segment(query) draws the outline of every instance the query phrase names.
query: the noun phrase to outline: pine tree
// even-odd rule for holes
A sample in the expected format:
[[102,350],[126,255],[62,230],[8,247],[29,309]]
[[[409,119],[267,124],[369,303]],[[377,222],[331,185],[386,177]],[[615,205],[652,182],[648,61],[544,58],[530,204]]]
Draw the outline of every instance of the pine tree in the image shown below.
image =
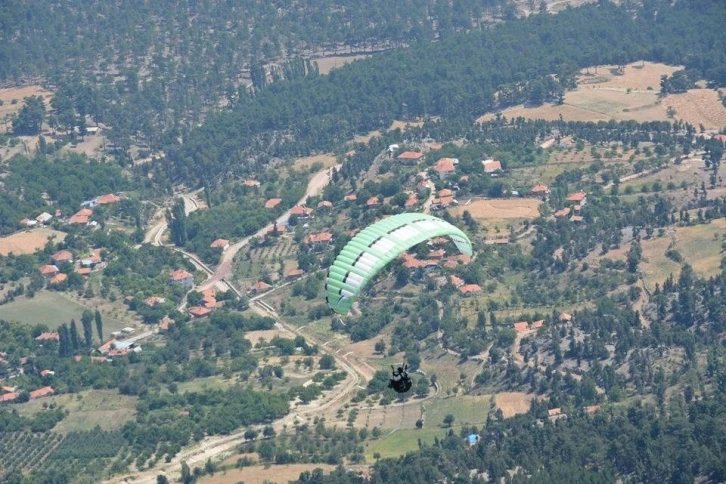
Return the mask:
[[97,310],[96,309],[95,315],[95,319],[96,327],[99,339],[100,342],[103,343],[103,323],[101,313]]

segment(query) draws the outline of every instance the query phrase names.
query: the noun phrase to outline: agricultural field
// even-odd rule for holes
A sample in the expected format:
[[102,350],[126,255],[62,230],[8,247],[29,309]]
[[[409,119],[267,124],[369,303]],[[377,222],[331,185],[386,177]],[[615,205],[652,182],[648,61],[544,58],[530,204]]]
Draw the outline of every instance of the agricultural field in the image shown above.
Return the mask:
[[508,418],[518,414],[525,413],[530,410],[531,402],[534,397],[534,395],[521,392],[503,392],[495,395],[494,401],[496,408],[501,410],[504,418]]
[[[423,410],[422,406],[427,402],[417,402],[416,399],[411,399],[406,404],[383,407],[379,405],[359,409],[357,418],[353,425],[358,428],[366,428],[370,429],[377,427],[384,431],[384,435],[388,430],[395,429],[414,429],[417,420],[421,418]],[[339,423],[344,423],[348,417],[345,414]]]
[[65,238],[67,233],[44,227],[42,227],[2,237],[0,237],[0,256],[6,256],[11,253],[18,255],[31,254],[44,248],[49,238],[53,238],[54,243],[61,243]]
[[284,278],[285,271],[296,261],[298,249],[294,239],[290,236],[285,236],[277,239],[274,244],[266,247],[260,247],[248,250],[246,257],[238,257],[235,264],[234,275],[236,283],[242,288],[248,288],[258,281],[263,274],[267,273],[272,281],[275,282]]
[[[660,76],[671,74],[681,68],[662,64],[637,62],[627,65],[622,75],[617,71],[616,66],[602,66],[592,67],[583,71],[578,78],[578,88],[565,94],[565,101],[563,105],[546,104],[534,107],[517,106],[505,110],[501,113],[508,118],[523,117],[534,119],[557,120],[561,117],[567,121],[634,120],[641,122],[648,121],[665,121],[670,119],[667,112],[670,106],[676,111],[673,119],[679,119],[697,126],[702,123],[707,129],[718,129],[726,125],[726,110],[720,102],[717,91],[702,89],[694,89],[682,94],[671,94],[662,99],[657,96],[660,90]],[[494,113],[480,117],[478,121],[486,121],[494,118]]]
[[104,430],[114,430],[120,428],[127,422],[133,419],[136,413],[136,406],[137,398],[121,395],[115,390],[91,390],[73,394],[64,394],[36,400],[12,406],[22,415],[33,415],[43,410],[43,406],[53,404],[67,411],[68,415],[55,427],[54,432],[65,434],[76,431],[89,431],[98,425]]
[[9,432],[4,434],[2,439],[0,439],[0,481],[3,481],[5,473],[14,469],[18,469],[24,472],[28,472],[38,467],[52,450],[53,450],[63,441],[63,435],[51,432],[41,433],[19,432]]
[[461,216],[464,211],[468,211],[476,221],[485,226],[502,228],[507,225],[538,217],[539,213],[538,208],[542,200],[531,198],[515,198],[513,199],[488,199],[472,200],[462,203],[456,207],[449,209],[450,213],[455,216]]
[[[9,303],[0,306],[0,319],[19,322],[33,325],[38,324],[44,324],[53,330],[64,323],[69,323],[72,318],[78,322],[84,309],[97,309],[90,305],[85,305],[75,300],[72,295],[53,291],[43,291],[38,293],[32,298],[23,297]],[[129,325],[129,320],[123,317],[110,315],[107,308],[99,308],[103,316],[104,332],[107,335]],[[110,307],[110,302],[105,304]]]
[[[460,358],[438,348],[430,352],[425,356],[422,355],[421,365],[421,369],[426,372],[427,377],[436,374],[440,388],[440,396],[447,396],[449,392],[456,388],[469,390],[471,381],[477,374],[481,372],[481,368],[477,362],[468,360],[459,364]],[[461,378],[463,372],[465,378]]]
[[[375,463],[374,454],[380,454],[381,458],[397,457],[418,450],[418,441],[429,445],[433,444],[436,437],[441,438],[445,437],[449,429],[437,428],[426,428],[420,429],[400,429],[384,436],[379,439],[366,444],[365,449],[365,453],[366,461]],[[458,432],[460,427],[452,426],[453,432]]]
[[196,393],[211,390],[221,389],[224,390],[234,385],[236,381],[232,379],[225,379],[214,376],[216,377],[198,378],[184,382],[179,383],[176,390],[180,393]]
[[355,55],[339,55],[327,56],[312,60],[319,65],[318,66],[320,74],[327,74],[332,70],[338,68],[355,61],[369,57],[371,55],[357,54]]
[[205,476],[196,481],[201,484],[236,484],[241,482],[250,484],[257,483],[288,483],[286,482],[297,480],[302,472],[308,471],[312,471],[317,468],[323,469],[324,473],[328,474],[334,470],[335,466],[324,464],[288,464],[284,465],[257,465],[241,468],[235,468],[216,473],[212,476]]
[[425,426],[431,428],[438,426],[444,427],[443,421],[446,416],[450,414],[455,417],[455,423],[462,425],[482,424],[486,422],[492,400],[492,396],[488,395],[481,395],[477,396],[469,395],[463,395],[451,398],[439,399],[434,399],[425,403]]

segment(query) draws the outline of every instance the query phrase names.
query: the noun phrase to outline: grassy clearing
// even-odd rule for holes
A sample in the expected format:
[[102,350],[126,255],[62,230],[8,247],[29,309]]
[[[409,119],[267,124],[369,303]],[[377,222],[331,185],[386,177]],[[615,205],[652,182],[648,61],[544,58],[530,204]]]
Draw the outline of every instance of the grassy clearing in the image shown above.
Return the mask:
[[[74,319],[78,322],[84,309],[96,309],[82,305],[63,293],[48,291],[37,293],[33,299],[22,298],[7,304],[0,306],[0,319],[19,322],[33,325],[38,324],[44,324],[53,329]],[[108,334],[129,325],[121,319],[113,317],[102,311],[104,326],[104,333]]]
[[236,484],[241,482],[248,483],[282,483],[297,480],[302,472],[307,471],[311,471],[317,468],[323,469],[325,474],[329,474],[336,467],[326,464],[290,464],[286,465],[274,465],[270,466],[258,465],[236,469],[231,469],[216,473],[212,476],[206,476],[201,478],[198,482],[204,484]]
[[[367,462],[374,462],[373,454],[379,453],[382,458],[397,457],[418,450],[418,441],[431,445],[436,437],[441,438],[445,437],[449,430],[440,428],[430,429],[425,428],[420,430],[416,429],[410,429],[398,430],[378,440],[374,441],[367,445],[365,454]],[[460,427],[451,427],[457,433]]]
[[457,397],[445,399],[437,399],[426,403],[425,423],[427,427],[431,428],[435,426],[443,426],[443,420],[449,413],[455,417],[455,422],[462,425],[469,424],[478,424],[485,423],[490,409],[491,396],[487,395],[476,396],[468,395],[463,395]]
[[199,393],[207,390],[222,389],[226,389],[234,385],[236,382],[232,379],[227,380],[216,376],[214,377],[202,378],[196,379],[186,382],[179,383],[177,387],[179,393]]
[[436,374],[440,387],[440,395],[445,396],[455,388],[460,386],[461,381],[460,379],[462,372],[465,377],[463,381],[464,388],[467,388],[473,377],[481,371],[480,367],[476,362],[468,361],[461,363],[458,357],[438,349],[438,351],[424,357],[421,362],[421,368],[425,371],[427,375]]
[[54,430],[63,433],[68,433],[74,431],[88,431],[98,425],[105,430],[113,430],[121,427],[135,416],[137,397],[120,395],[116,390],[90,390],[75,394],[67,394],[36,400],[13,406],[22,415],[29,416],[43,410],[43,406],[53,403],[69,412],[67,416],[59,424]]

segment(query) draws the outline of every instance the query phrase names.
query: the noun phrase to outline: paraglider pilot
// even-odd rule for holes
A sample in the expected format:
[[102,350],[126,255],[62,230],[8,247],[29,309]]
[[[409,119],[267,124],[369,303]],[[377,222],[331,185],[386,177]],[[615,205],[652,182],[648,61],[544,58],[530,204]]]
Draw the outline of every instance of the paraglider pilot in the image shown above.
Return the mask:
[[404,366],[396,369],[392,366],[391,367],[393,371],[393,375],[389,382],[388,387],[393,389],[398,393],[405,393],[409,391],[412,385],[412,383],[407,373],[407,366],[405,363]]

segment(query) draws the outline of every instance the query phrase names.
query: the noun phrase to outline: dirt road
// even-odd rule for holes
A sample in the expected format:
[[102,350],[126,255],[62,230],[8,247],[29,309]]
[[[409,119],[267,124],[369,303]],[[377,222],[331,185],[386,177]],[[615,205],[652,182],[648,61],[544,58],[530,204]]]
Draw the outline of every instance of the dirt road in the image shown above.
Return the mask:
[[[220,263],[212,276],[197,289],[200,291],[214,287],[219,281],[230,285],[225,280],[232,274],[234,258],[239,251],[241,249],[249,244],[250,240],[255,237],[262,237],[268,231],[272,224],[270,224],[252,235],[232,244],[222,256]],[[311,178],[304,196],[298,202],[298,204],[304,204],[307,198],[320,194],[330,181],[332,169],[338,170],[342,165],[338,164],[331,168],[320,171]],[[289,209],[275,220],[277,224],[285,222],[289,219]]]

